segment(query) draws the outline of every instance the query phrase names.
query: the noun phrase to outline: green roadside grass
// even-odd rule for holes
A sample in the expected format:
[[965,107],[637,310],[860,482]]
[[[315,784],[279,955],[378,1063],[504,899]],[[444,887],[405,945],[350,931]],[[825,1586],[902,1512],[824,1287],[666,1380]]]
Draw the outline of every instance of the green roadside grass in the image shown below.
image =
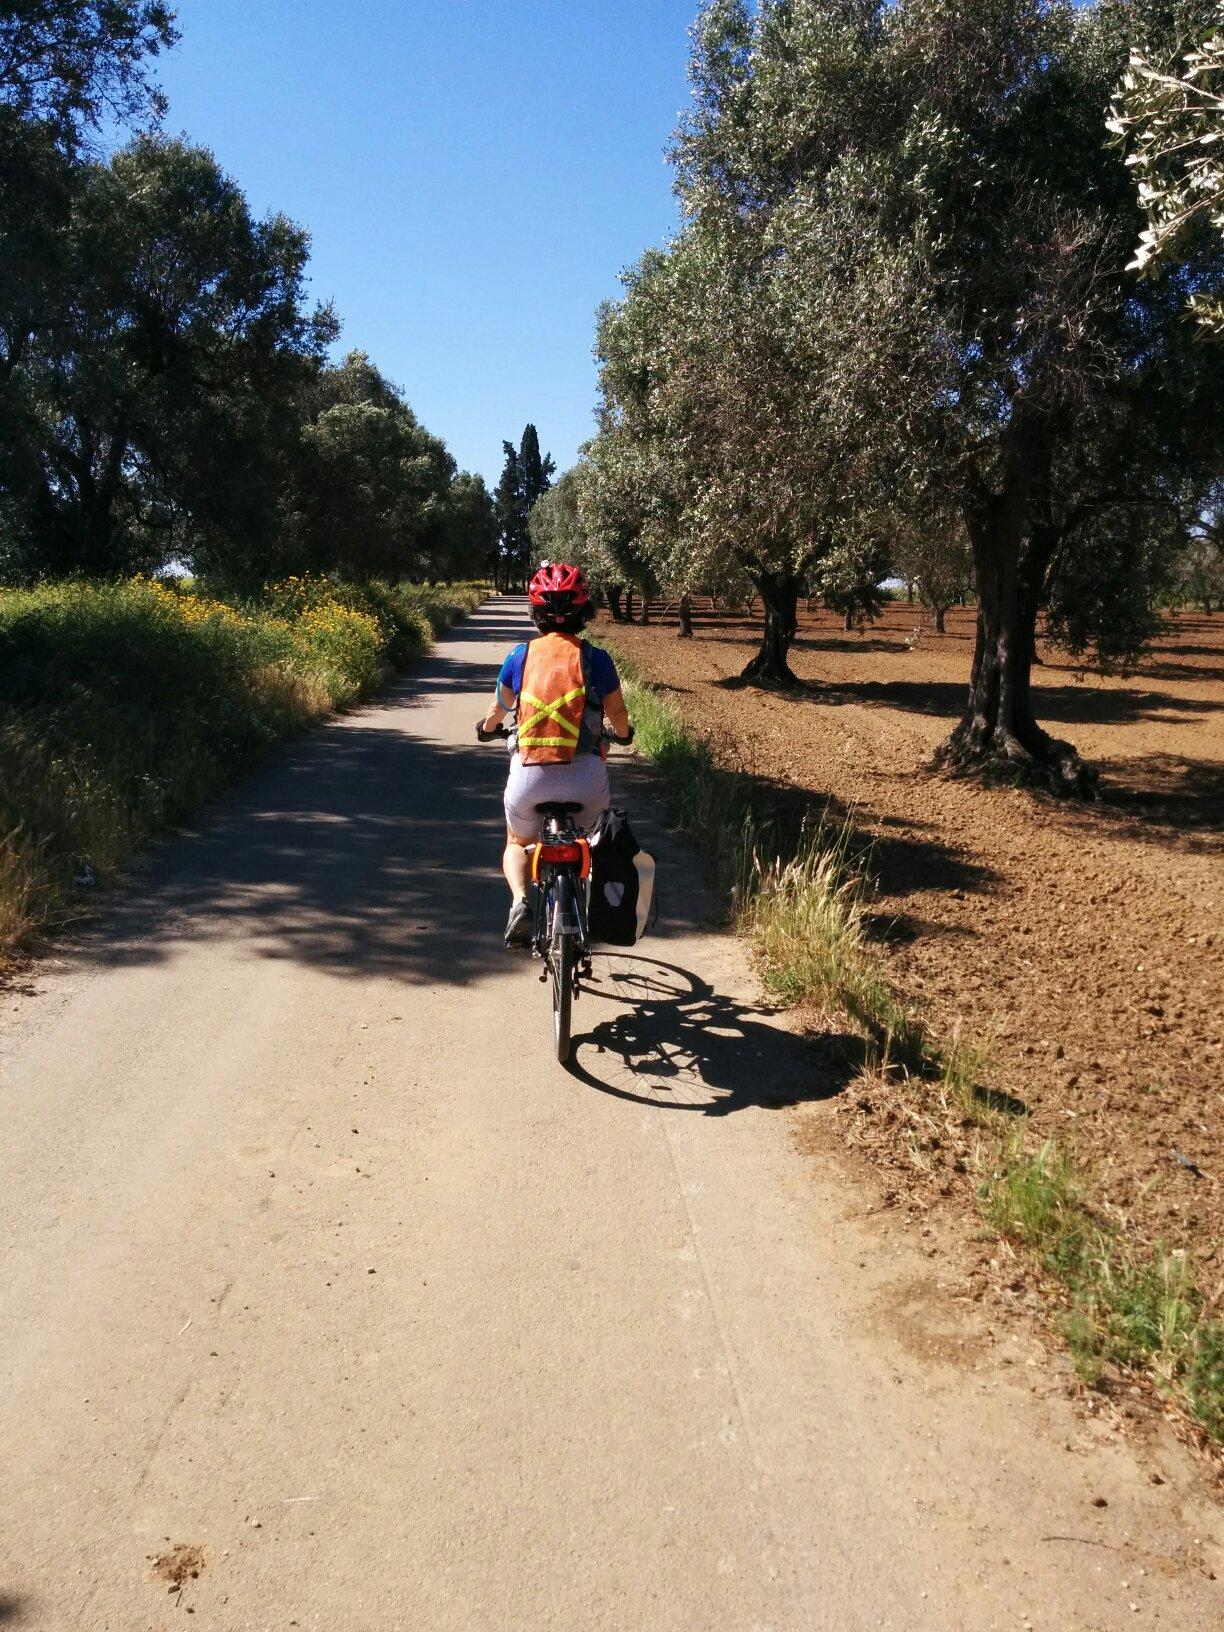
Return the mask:
[[864,1040],[871,1063],[901,1062],[919,1068],[929,1055],[922,1023],[897,1000],[866,935],[862,870],[852,859],[852,829],[790,817],[762,798],[751,779],[720,767],[711,748],[661,694],[636,676],[622,654],[616,654],[639,749],[665,776],[676,818],[711,858],[717,885],[729,901],[736,926],[751,938],[761,978],[769,991],[787,1003],[806,1003],[846,1014]]
[[1134,1242],[1095,1205],[1091,1179],[1068,1149],[1049,1138],[1034,1148],[1027,1129],[1018,1129],[983,1152],[979,1202],[985,1220],[998,1234],[1032,1257],[1066,1294],[1066,1302],[1054,1318],[1083,1381],[1094,1386],[1113,1368],[1146,1373],[1165,1396],[1187,1413],[1217,1445],[1224,1444],[1224,1325],[1218,1303],[1205,1294],[1194,1265],[1185,1254]]
[[219,586],[142,580],[107,584],[71,582],[0,592],[0,959],[34,938],[63,928],[79,912],[83,886],[114,877],[142,843],[191,814],[204,800],[257,764],[274,745],[369,694],[393,671],[428,650],[434,637],[481,601],[485,587],[352,584],[301,576],[245,594]]
[[[762,982],[780,1001],[812,1007],[848,1023],[864,1041],[864,1072],[897,1087],[914,1105],[909,1125],[922,1122],[945,1144],[953,1141],[984,1224],[1042,1271],[1054,1321],[1085,1384],[1098,1386],[1114,1371],[1144,1376],[1216,1445],[1224,1445],[1224,1331],[1219,1290],[1209,1296],[1191,1259],[1135,1240],[1095,1202],[1092,1178],[1067,1145],[1036,1137],[1027,1113],[1007,1107],[981,1083],[989,1064],[981,1051],[959,1036],[942,1046],[893,992],[881,959],[864,932],[864,854],[849,828],[778,821],[775,802],[763,797],[749,778],[720,766],[712,748],[666,698],[637,675],[623,653],[617,652],[639,751],[657,767],[666,784],[676,819],[708,856],[737,928],[749,938]],[[911,1157],[922,1167],[921,1143],[915,1140]]]

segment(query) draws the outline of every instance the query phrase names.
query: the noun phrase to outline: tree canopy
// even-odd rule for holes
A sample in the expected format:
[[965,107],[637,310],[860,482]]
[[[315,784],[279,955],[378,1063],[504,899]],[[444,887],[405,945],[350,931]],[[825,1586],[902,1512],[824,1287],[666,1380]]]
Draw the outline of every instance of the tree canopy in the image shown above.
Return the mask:
[[20,0],[0,8],[0,106],[15,120],[36,122],[50,129],[60,141],[73,142],[106,119],[125,124],[146,114],[156,117],[164,111],[164,101],[150,74],[152,59],[178,41],[173,9],[155,0]]
[[256,219],[238,183],[203,148],[147,130],[104,159],[93,136],[106,123],[141,121],[155,127],[164,105],[150,74],[153,58],[176,39],[171,9],[148,0],[95,4],[31,0],[0,9],[0,579],[154,570],[172,560],[247,581],[301,569],[418,577],[488,570],[493,506],[479,478],[459,476],[442,442],[421,426],[398,390],[360,353],[328,361],[340,325],[333,310],[306,299],[309,235],[280,213]]

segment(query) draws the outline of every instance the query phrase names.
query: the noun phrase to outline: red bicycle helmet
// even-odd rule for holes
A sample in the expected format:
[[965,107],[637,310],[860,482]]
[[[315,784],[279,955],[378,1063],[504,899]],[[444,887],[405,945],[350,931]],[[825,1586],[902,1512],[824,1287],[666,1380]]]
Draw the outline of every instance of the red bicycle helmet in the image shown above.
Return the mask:
[[529,600],[532,605],[541,607],[580,606],[589,603],[591,594],[589,581],[581,568],[564,563],[543,563],[531,578],[528,589]]

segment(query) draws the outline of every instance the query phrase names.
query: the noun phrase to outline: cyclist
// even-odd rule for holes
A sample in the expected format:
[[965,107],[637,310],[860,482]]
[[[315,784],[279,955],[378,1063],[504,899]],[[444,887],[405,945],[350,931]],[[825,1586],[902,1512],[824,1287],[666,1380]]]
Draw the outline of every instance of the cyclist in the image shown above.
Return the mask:
[[504,938],[508,948],[529,946],[532,935],[532,912],[528,900],[531,862],[526,849],[540,837],[543,819],[536,808],[539,803],[569,801],[581,806],[575,821],[587,829],[610,804],[604,719],[619,739],[629,742],[632,732],[616,666],[609,653],[583,639],[580,633],[593,615],[589,582],[580,568],[564,563],[543,563],[531,579],[528,591],[531,615],[539,635],[514,647],[501,666],[494,700],[476,732],[483,741],[513,711],[517,712],[510,767],[504,798],[507,832],[502,868],[513,898]]

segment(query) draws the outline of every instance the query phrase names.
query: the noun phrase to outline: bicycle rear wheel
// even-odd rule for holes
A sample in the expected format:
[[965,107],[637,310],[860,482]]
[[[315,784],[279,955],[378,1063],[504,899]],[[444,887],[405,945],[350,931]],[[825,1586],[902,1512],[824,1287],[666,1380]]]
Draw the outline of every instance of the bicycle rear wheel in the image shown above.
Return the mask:
[[567,1063],[571,1048],[571,1018],[576,955],[576,939],[573,928],[574,920],[568,880],[559,880],[554,902],[552,931],[549,955],[551,982],[555,1057],[559,1063]]
[[552,984],[555,1055],[559,1063],[567,1063],[571,1047],[571,1017],[575,955],[574,939],[566,933],[554,943],[552,957],[553,975]]

